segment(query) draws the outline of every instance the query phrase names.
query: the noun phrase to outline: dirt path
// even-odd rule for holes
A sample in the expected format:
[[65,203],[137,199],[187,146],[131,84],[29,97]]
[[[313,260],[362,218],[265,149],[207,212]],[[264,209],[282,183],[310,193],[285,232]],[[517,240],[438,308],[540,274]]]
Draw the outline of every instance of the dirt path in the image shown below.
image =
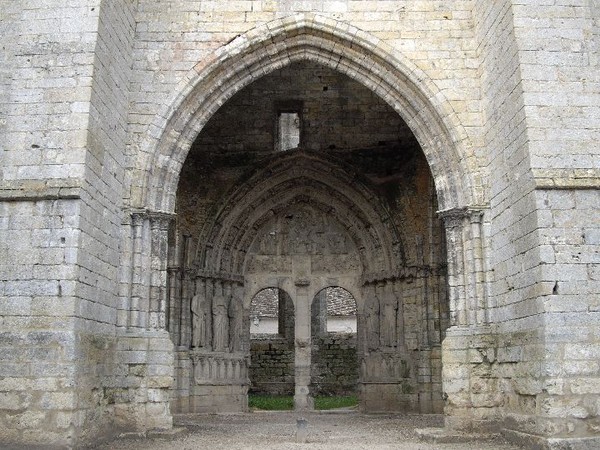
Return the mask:
[[[253,449],[261,450],[278,449],[337,449],[341,450],[368,449],[435,450],[443,449],[454,450],[515,450],[520,449],[499,438],[491,440],[477,440],[464,443],[429,443],[419,440],[415,428],[442,427],[443,419],[439,415],[364,415],[357,413],[334,413],[256,412],[245,414],[215,415],[178,415],[175,419],[175,426],[183,430],[179,433],[145,438],[124,437],[97,447],[98,450],[144,450]],[[296,442],[297,418],[304,417],[308,422],[308,435],[306,444]]]

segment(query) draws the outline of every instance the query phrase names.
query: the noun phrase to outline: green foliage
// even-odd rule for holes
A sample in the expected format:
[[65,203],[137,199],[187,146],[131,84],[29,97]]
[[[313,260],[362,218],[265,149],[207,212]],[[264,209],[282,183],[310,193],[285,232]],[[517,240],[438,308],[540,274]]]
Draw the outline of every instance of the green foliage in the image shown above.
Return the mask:
[[254,409],[265,410],[293,410],[294,406],[293,397],[291,396],[279,396],[259,395],[249,394],[249,407]]
[[315,409],[319,410],[323,410],[341,408],[346,408],[355,406],[358,404],[358,400],[357,396],[320,396],[315,398]]
[[[293,410],[294,407],[293,396],[274,396],[249,394],[249,407],[253,409],[274,411],[281,410]],[[352,407],[358,405],[358,400],[357,396],[319,396],[314,399],[316,410],[323,410]]]

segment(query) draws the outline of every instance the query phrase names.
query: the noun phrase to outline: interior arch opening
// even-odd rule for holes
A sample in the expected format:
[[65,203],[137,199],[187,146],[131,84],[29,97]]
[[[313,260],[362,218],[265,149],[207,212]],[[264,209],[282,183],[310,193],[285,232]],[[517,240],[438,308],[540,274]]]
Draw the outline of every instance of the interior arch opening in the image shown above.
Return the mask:
[[[409,127],[391,106],[360,83],[343,74],[311,61],[300,61],[266,75],[239,91],[217,111],[194,141],[181,173],[177,195],[177,228],[173,242],[179,254],[189,255],[173,263],[170,283],[182,288],[170,290],[170,325],[182,348],[177,356],[195,369],[192,324],[189,305],[195,277],[203,277],[217,282],[238,284],[243,288],[244,324],[241,352],[220,351],[227,361],[235,359],[246,371],[230,385],[231,398],[245,397],[250,384],[247,371],[253,315],[250,295],[262,286],[279,286],[288,292],[295,306],[294,348],[295,380],[294,394],[297,407],[311,407],[311,300],[325,286],[347,286],[355,295],[357,306],[357,350],[358,386],[362,408],[367,411],[402,411],[440,412],[442,407],[440,343],[448,323],[444,237],[432,175],[425,156]],[[285,106],[298,108],[300,147],[278,152],[278,116]],[[197,379],[182,370],[177,375],[182,386],[189,382],[190,387],[178,389],[177,396],[191,396]],[[224,385],[215,371],[214,386]],[[206,401],[199,398],[182,404]]]
[[357,302],[350,292],[340,286],[331,286],[323,289],[316,294],[312,302],[311,323],[311,392],[315,399],[315,407],[319,409],[319,400],[325,397],[345,406],[357,404],[359,370],[357,352]]
[[254,295],[250,303],[250,339],[249,394],[264,396],[292,396],[294,392],[294,362],[295,358],[294,333],[295,326],[294,313],[294,306],[290,297],[284,290],[276,288],[266,288]]

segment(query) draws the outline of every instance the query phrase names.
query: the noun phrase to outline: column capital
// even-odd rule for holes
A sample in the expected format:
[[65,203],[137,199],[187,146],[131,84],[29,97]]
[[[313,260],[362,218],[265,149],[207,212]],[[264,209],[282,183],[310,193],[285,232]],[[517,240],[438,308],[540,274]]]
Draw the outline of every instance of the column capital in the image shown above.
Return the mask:
[[463,220],[469,217],[469,207],[462,207],[460,208],[453,208],[445,210],[439,211],[438,210],[437,215],[443,220],[445,228],[453,228],[458,227],[462,225]]
[[162,211],[152,211],[145,208],[125,208],[124,210],[123,223],[137,225],[146,220],[150,220],[154,229],[157,225],[162,228],[167,227],[172,220],[176,217],[176,214]]
[[437,215],[442,219],[446,228],[452,228],[462,226],[466,218],[471,223],[481,223],[485,210],[489,208],[486,206],[466,206],[464,207],[460,207],[437,211]]

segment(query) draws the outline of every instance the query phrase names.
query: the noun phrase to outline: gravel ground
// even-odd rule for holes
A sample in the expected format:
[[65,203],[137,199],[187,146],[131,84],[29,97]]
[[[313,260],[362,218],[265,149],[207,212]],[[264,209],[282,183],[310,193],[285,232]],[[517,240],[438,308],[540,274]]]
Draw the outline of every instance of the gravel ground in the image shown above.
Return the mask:
[[[354,412],[323,413],[313,412],[307,413],[283,412],[256,412],[244,414],[203,415],[195,414],[176,415],[175,426],[179,428],[180,432],[167,435],[160,435],[145,438],[126,436],[94,448],[101,450],[150,450],[243,449],[332,449],[347,450],[351,449],[450,450],[516,450],[520,448],[509,444],[499,437],[491,440],[473,440],[463,443],[429,443],[420,441],[414,429],[420,428],[441,427],[443,423],[443,416],[410,414],[396,415],[365,415]],[[308,421],[308,435],[306,443],[296,443],[296,420],[301,417]]]

